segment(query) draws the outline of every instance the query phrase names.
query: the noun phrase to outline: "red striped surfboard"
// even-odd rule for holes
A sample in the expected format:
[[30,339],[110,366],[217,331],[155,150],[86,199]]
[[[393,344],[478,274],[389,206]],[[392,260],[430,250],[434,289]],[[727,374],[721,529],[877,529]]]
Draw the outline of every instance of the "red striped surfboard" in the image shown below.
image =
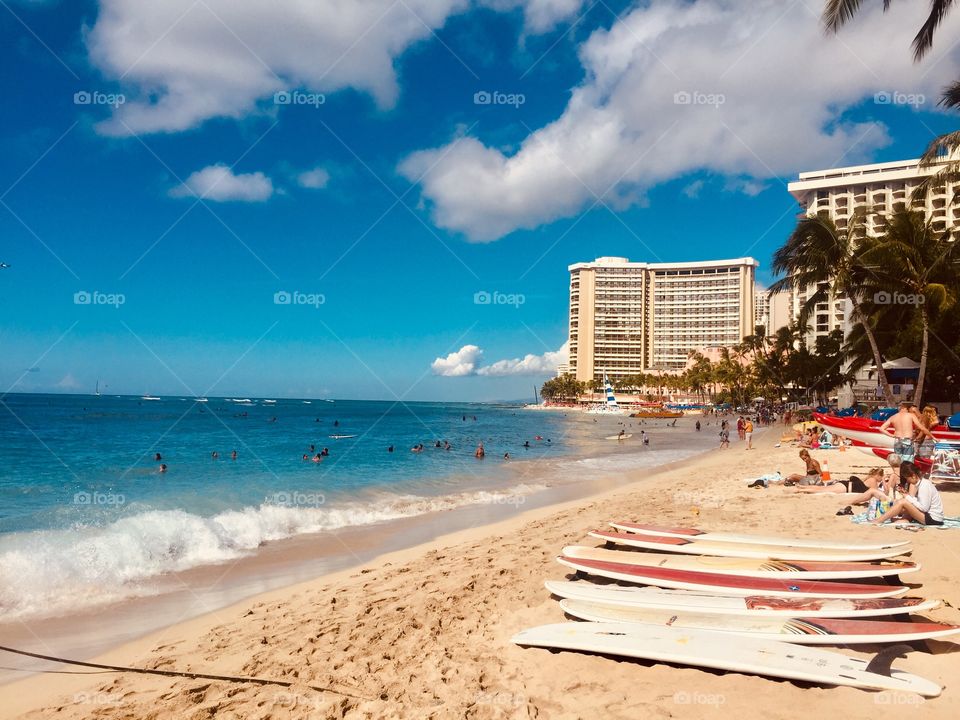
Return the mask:
[[710,532],[696,528],[682,527],[670,527],[624,521],[610,522],[610,526],[624,532],[659,536],[744,544],[758,544],[840,550],[865,551],[907,546],[910,541],[897,541],[877,543],[840,543],[814,539],[787,538],[755,535]]
[[905,586],[895,586],[840,582],[824,580],[803,580],[756,578],[696,571],[644,567],[620,563],[570,558],[562,556],[557,558],[558,562],[573,569],[588,574],[622,581],[667,588],[698,591],[708,591],[715,594],[740,596],[763,595],[774,597],[845,598],[871,598],[892,597],[905,594],[910,589]]

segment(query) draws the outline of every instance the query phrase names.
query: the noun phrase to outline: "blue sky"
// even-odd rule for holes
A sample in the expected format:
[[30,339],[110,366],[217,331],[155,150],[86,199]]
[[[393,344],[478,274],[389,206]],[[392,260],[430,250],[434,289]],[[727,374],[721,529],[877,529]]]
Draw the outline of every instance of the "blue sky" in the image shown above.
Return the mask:
[[[566,335],[568,264],[605,255],[666,262],[751,255],[761,262],[759,278],[767,282],[770,255],[791,230],[797,209],[784,184],[805,169],[916,157],[935,134],[955,129],[954,117],[935,110],[937,90],[960,73],[960,55],[945,42],[920,66],[910,62],[909,43],[923,7],[898,7],[887,17],[871,10],[838,38],[826,37],[806,5],[734,0],[593,3],[576,0],[379,0],[341,5],[176,0],[146,9],[133,0],[6,2],[0,9],[3,110],[0,121],[0,258],[11,267],[0,271],[0,390],[88,392],[98,380],[115,393],[482,400],[526,397],[547,376]],[[476,303],[484,291],[506,302]],[[940,37],[956,36],[953,17]]]

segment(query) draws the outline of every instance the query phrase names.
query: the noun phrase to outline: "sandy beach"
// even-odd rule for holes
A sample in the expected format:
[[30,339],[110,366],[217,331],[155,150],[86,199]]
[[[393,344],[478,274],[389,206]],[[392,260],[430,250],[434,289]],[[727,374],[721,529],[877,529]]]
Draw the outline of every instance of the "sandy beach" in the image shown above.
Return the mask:
[[[0,716],[32,718],[321,718],[574,717],[636,718],[640,712],[656,717],[701,717],[707,714],[765,719],[795,717],[800,711],[866,718],[923,704],[924,717],[953,717],[953,680],[960,672],[960,657],[953,642],[929,642],[930,654],[914,652],[895,666],[945,685],[943,696],[932,700],[845,688],[821,688],[765,678],[513,646],[508,639],[524,627],[563,621],[563,612],[542,586],[546,579],[562,579],[569,573],[553,560],[566,544],[597,545],[585,534],[611,520],[638,520],[711,529],[849,540],[909,537],[922,570],[908,577],[915,594],[943,599],[947,604],[927,616],[938,621],[960,623],[956,566],[960,551],[960,531],[930,529],[908,535],[898,530],[857,525],[834,513],[845,504],[842,495],[806,496],[782,488],[748,489],[744,480],[777,470],[786,474],[803,470],[794,447],[775,448],[780,427],[756,433],[753,452],[735,440],[729,450],[715,450],[661,471],[634,471],[629,485],[585,499],[532,510],[498,523],[451,534],[431,543],[380,557],[365,565],[261,595],[113,649],[96,661],[125,666],[291,681],[290,687],[94,671],[63,665],[64,674],[37,675],[0,687]],[[827,458],[835,478],[863,472],[875,462],[860,452],[813,451],[818,460]],[[946,514],[960,514],[958,494],[943,492]],[[2,665],[16,666],[19,657],[4,652]],[[24,649],[47,654],[55,650],[39,643]],[[840,651],[867,657],[872,646]]]

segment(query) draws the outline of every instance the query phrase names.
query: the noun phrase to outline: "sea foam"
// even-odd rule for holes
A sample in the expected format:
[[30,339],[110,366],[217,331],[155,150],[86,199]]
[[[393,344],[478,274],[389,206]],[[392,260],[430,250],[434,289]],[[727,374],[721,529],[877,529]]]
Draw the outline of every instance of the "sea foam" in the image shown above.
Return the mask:
[[[268,503],[204,517],[182,510],[148,510],[102,525],[8,534],[0,539],[0,611],[5,620],[63,614],[77,609],[161,592],[155,581],[159,576],[201,566],[222,563],[252,554],[265,543],[299,535],[367,525],[471,505],[492,504],[521,506],[529,494],[545,489],[544,485],[523,484],[503,490],[465,492],[432,497],[379,493],[368,501],[328,502],[321,496],[311,496],[312,507]],[[302,499],[291,493],[278,493],[274,496],[291,503]]]

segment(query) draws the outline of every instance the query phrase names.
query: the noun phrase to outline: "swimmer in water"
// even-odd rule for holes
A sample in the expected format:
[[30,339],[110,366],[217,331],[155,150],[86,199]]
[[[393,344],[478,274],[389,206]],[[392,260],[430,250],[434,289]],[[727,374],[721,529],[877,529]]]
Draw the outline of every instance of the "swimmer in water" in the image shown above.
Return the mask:
[[212,459],[216,460],[219,458],[219,454],[217,451],[213,451],[211,454]]
[[160,473],[165,473],[167,470],[167,465],[161,463],[159,470]]
[[302,460],[305,461],[309,459],[309,457],[307,454],[303,454],[302,456]]
[[329,456],[329,449],[325,447],[320,454],[323,458]]
[[162,457],[160,453],[158,451],[155,455],[155,461],[161,461],[162,459]]
[[504,455],[504,460],[508,460],[510,459],[510,455],[509,452],[505,452]]
[[389,453],[393,453],[394,451],[394,447],[395,446],[391,445],[387,448],[387,452]]
[[321,453],[317,453],[312,459],[313,463],[318,463],[322,461]]
[[483,459],[485,455],[485,451],[482,442],[480,442],[477,447],[475,451],[475,457],[478,459]]
[[236,450],[233,450],[231,454],[231,458],[232,460],[236,460],[238,458],[238,454]]

